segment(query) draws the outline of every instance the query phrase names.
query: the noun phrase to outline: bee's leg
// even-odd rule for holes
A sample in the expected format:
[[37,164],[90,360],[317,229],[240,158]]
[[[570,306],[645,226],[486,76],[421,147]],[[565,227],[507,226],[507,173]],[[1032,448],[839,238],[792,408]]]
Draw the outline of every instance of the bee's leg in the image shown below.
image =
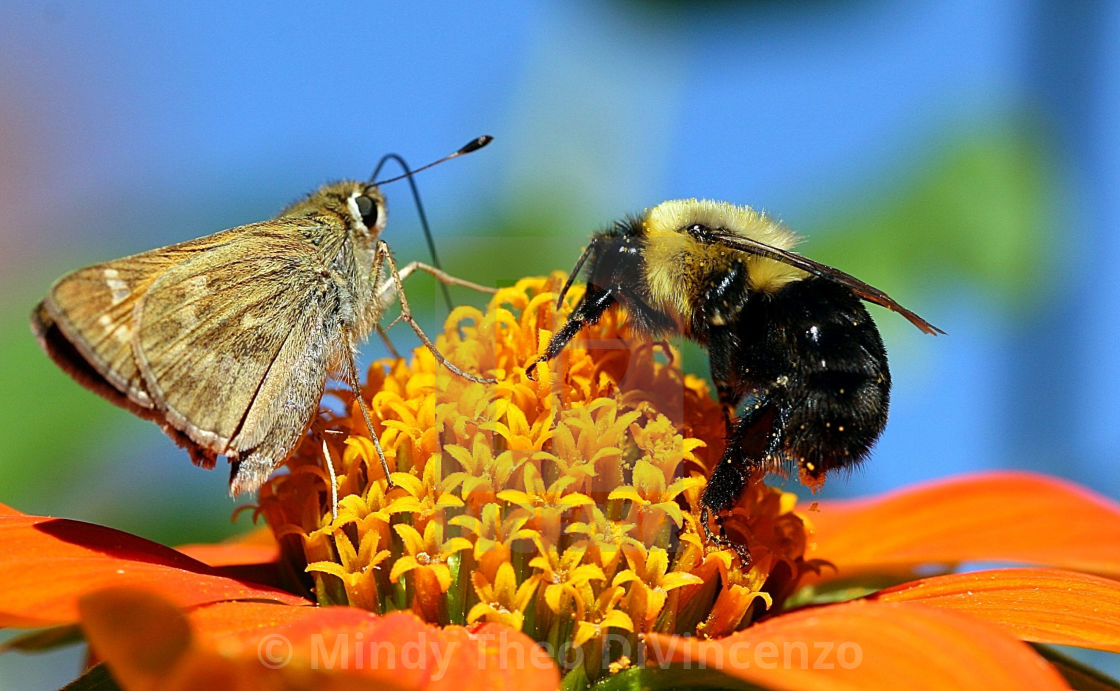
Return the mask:
[[[752,394],[753,403],[743,414],[735,425],[723,455],[712,472],[701,498],[701,522],[707,540],[721,547],[734,549],[739,556],[744,567],[750,563],[750,554],[747,546],[733,541],[727,537],[721,513],[735,502],[743,492],[752,473],[756,472],[759,465],[759,458],[766,458],[780,446],[781,426],[777,424],[773,426],[764,452],[757,458],[746,448],[747,438],[755,424],[761,420],[766,413],[771,411],[773,399],[768,392]],[[719,529],[718,536],[711,531],[708,511],[714,512],[714,519]]]
[[395,294],[400,304],[401,313],[398,319],[407,323],[433,355],[439,363],[458,376],[471,381],[488,384],[496,383],[496,379],[476,376],[461,369],[446,359],[414,319],[403,288],[403,278],[397,267],[387,244],[383,241],[378,241],[376,263],[379,264],[383,261],[387,261],[395,289]]
[[[700,521],[703,528],[706,540],[722,549],[733,549],[738,555],[744,568],[750,564],[751,560],[750,552],[746,545],[733,541],[727,536],[721,511],[733,502],[741,494],[750,472],[741,470],[726,452],[718,464],[709,480],[701,499]],[[718,528],[718,535],[712,532],[709,517],[709,508],[714,514],[714,520]]]
[[734,432],[734,427],[735,413],[737,405],[736,396],[733,388],[726,383],[718,380],[714,380],[716,385],[718,399],[720,403],[725,423],[726,438],[730,440]]
[[749,549],[744,545],[736,542],[727,537],[722,517],[717,513],[714,518],[719,530],[718,535],[712,531],[710,525],[709,510],[707,506],[701,506],[700,521],[703,528],[706,540],[722,549],[730,549],[736,552],[744,569],[751,564],[751,557]]
[[355,348],[351,346],[346,349],[346,357],[343,358],[344,374],[347,383],[351,388],[368,429],[374,446],[387,481],[387,489],[392,489],[394,485],[387,460],[374,427],[371,416],[360,389],[354,357]]
[[737,379],[734,375],[735,369],[734,337],[731,331],[726,328],[712,331],[709,342],[709,357],[710,373],[717,390],[717,396],[723,412],[726,431],[726,437],[729,442],[733,435],[737,408],[743,397],[740,387],[736,385]]
[[[745,420],[756,421],[765,407],[760,401],[754,408],[746,413],[735,429],[736,438],[729,440],[728,448],[710,477],[701,500],[701,520],[706,539],[724,549],[732,549],[739,555],[743,568],[751,563],[749,548],[728,538],[720,512],[736,500],[742,493],[752,473],[757,471],[759,462],[747,454],[737,452],[741,438],[751,426],[742,424]],[[778,455],[784,442],[782,431],[786,428],[791,410],[787,407],[781,407],[775,413],[775,419],[767,440],[767,445],[760,455],[760,459],[772,458]],[[714,519],[719,529],[718,536],[711,531],[708,514],[709,506],[715,513]],[[732,460],[736,455],[743,459],[741,464],[736,464]]]
[[583,297],[563,325],[553,335],[543,354],[526,365],[526,375],[531,379],[535,379],[534,368],[539,362],[546,362],[556,357],[564,348],[584,327],[597,323],[607,309],[616,304],[615,289],[605,289],[589,284]]

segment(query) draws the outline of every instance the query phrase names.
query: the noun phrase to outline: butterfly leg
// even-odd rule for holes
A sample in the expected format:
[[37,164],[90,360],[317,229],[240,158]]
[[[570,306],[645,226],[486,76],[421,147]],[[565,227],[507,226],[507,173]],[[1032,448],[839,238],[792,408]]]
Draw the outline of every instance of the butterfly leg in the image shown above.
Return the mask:
[[400,360],[402,357],[395,347],[388,335],[387,331],[379,324],[375,324],[375,329],[389,352],[393,359]]
[[[497,289],[487,287],[459,278],[447,273],[436,267],[417,261],[413,261],[403,267],[398,271],[402,282],[417,270],[425,271],[443,283],[468,288],[488,294],[495,294]],[[378,262],[374,277],[374,285],[378,286],[377,301],[382,312],[398,292],[396,281],[385,281],[382,285],[380,278],[381,262]],[[389,339],[385,331],[403,320],[403,315],[399,315],[386,327],[376,327],[381,337],[395,358],[400,358]]]
[[395,289],[395,293],[400,303],[401,314],[399,319],[406,322],[413,330],[439,363],[458,376],[471,381],[488,384],[496,383],[496,379],[480,377],[469,373],[456,366],[446,359],[414,319],[403,288],[403,279],[397,267],[387,244],[383,241],[378,241],[376,262],[387,261]]
[[493,294],[498,291],[494,288],[487,287],[454,276],[445,272],[441,269],[418,261],[413,261],[401,268],[399,272],[402,281],[417,270],[420,270],[430,274],[438,280],[445,284],[469,288],[481,292],[489,294]]
[[[375,263],[372,278],[372,285],[375,286],[377,311],[379,315],[383,312],[395,288],[395,283],[387,281],[382,284],[383,261],[379,255]],[[388,335],[386,327],[382,327],[380,323],[375,321],[374,327],[392,357],[397,360],[401,360],[401,355],[397,350]],[[395,324],[397,320],[393,321],[388,328]]]
[[360,389],[354,357],[355,348],[351,347],[347,349],[347,356],[343,359],[344,373],[346,380],[354,395],[364,419],[387,481],[387,490],[394,487],[388,463],[372,421],[371,416]]

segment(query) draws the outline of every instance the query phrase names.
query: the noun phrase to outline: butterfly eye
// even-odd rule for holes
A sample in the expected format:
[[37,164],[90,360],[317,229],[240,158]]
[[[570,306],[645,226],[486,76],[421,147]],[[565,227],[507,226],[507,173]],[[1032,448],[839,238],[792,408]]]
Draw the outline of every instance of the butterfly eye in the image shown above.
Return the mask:
[[377,203],[368,196],[362,195],[355,198],[355,203],[362,218],[363,222],[367,228],[374,228],[377,222],[379,212]]

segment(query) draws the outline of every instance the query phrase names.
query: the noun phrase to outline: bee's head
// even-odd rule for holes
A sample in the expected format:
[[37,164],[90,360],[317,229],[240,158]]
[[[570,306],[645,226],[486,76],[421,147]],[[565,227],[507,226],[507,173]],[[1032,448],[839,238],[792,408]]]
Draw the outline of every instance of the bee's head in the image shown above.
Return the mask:
[[586,277],[590,287],[611,287],[633,282],[636,277],[634,272],[640,272],[644,240],[641,236],[641,225],[638,219],[627,218],[593,235],[590,242],[576,263],[559,295],[557,305],[562,304],[565,295],[586,264]]

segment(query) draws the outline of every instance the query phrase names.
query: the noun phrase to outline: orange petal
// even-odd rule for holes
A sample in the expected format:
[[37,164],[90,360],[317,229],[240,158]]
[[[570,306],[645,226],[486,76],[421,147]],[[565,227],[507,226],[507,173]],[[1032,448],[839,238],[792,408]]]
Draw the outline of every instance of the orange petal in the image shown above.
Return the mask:
[[99,659],[108,661],[117,680],[126,688],[154,688],[158,682],[190,648],[192,636],[190,626],[185,617],[172,603],[145,591],[138,591],[127,588],[115,588],[87,595],[79,601],[84,631],[94,653]]
[[245,580],[284,589],[287,582],[279,564],[280,554],[279,547],[270,529],[265,525],[246,534],[216,544],[191,544],[177,546],[175,550],[215,568],[215,573],[238,580]]
[[[255,658],[231,655],[207,645],[196,635],[184,613],[167,600],[149,591],[127,588],[111,588],[84,596],[81,601],[82,626],[96,656],[103,660],[122,687],[132,689],[160,689],[168,691],[187,691],[203,688],[235,691],[274,688],[307,688],[336,690],[369,688],[370,679],[342,671],[335,673],[293,665],[276,664],[277,658],[269,657],[284,648],[264,644]],[[385,679],[380,688],[402,689]]]
[[270,528],[263,526],[243,535],[216,544],[189,544],[176,547],[177,551],[211,566],[237,566],[273,563],[279,559],[279,547]]
[[127,688],[319,688],[439,689],[463,691],[509,688],[534,690],[555,689],[560,681],[558,669],[541,648],[523,634],[501,626],[439,628],[425,624],[410,613],[398,612],[381,618],[361,609],[342,607],[295,607],[263,602],[225,602],[201,606],[187,616],[161,596],[139,589],[111,589],[86,596],[81,602],[82,623],[93,648]]
[[[1008,472],[971,475],[916,487],[865,500],[821,502],[817,511],[807,514],[815,530],[807,558],[821,558],[837,565],[841,578],[868,571],[893,571],[925,563],[954,563],[964,561],[1010,561],[1048,565],[1120,576],[1120,505],[1069,482],[1035,474]],[[830,569],[824,569],[824,577],[837,575]]]
[[915,602],[952,609],[1002,626],[1013,636],[1034,642],[1077,646],[1120,652],[1120,582],[1106,578],[1057,569],[1020,568],[947,575],[918,580],[878,592],[870,599],[888,602]]
[[874,689],[1053,689],[1068,688],[1058,673],[1028,645],[992,625],[957,613],[912,603],[854,602],[808,609],[775,617],[720,640],[703,640],[651,633],[646,636],[649,665],[656,660],[707,666],[766,688],[831,690]]
[[451,626],[442,629],[425,623],[409,612],[397,612],[381,617],[360,609],[344,607],[296,608],[261,602],[224,602],[198,608],[188,616],[198,632],[226,656],[287,662],[286,666],[355,673],[390,682],[397,687],[492,691],[496,688],[553,689],[559,685],[559,672],[550,658],[528,636],[507,627],[489,624],[470,628]]
[[219,572],[172,549],[120,531],[77,521],[16,514],[0,515],[0,581],[5,585],[0,591],[0,626],[43,626],[76,622],[78,618],[77,601],[84,594],[110,586],[134,586],[154,589],[179,606],[246,598],[264,599],[295,605],[308,604],[306,600],[279,589],[223,576]]

